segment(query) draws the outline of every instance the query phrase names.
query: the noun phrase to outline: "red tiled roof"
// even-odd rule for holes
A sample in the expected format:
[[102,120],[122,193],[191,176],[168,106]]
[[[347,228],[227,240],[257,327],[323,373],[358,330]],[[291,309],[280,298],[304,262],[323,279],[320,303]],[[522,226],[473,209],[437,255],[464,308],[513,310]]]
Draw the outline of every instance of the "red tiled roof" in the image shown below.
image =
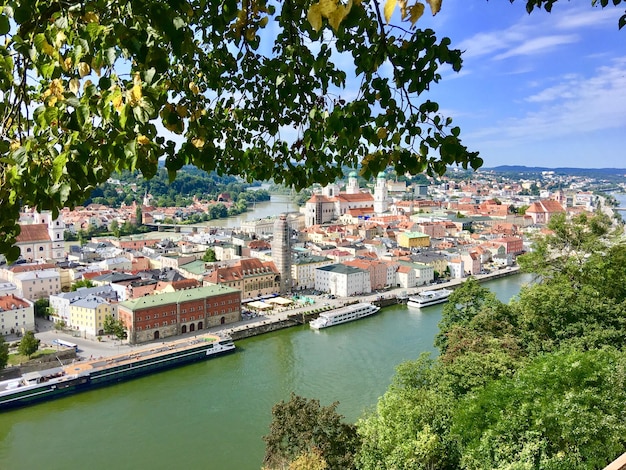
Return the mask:
[[4,310],[12,310],[14,305],[16,309],[17,308],[25,308],[29,307],[29,303],[24,300],[19,298],[12,294],[8,295],[0,296],[0,307]]
[[25,225],[20,225],[21,231],[17,238],[17,243],[26,243],[38,241],[50,241],[50,237],[48,231],[48,226],[45,224],[23,224]]
[[369,193],[360,193],[354,194],[340,193],[336,198],[349,202],[354,202],[373,201],[374,200],[373,196]]

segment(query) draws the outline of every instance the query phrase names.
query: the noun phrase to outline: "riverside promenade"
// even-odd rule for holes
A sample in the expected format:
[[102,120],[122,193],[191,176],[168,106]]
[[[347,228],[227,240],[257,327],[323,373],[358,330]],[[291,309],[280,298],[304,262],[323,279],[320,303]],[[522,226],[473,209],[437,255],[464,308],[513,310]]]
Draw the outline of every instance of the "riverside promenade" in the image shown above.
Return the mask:
[[[339,308],[347,304],[358,302],[372,302],[383,306],[398,303],[398,296],[413,295],[422,291],[446,288],[454,289],[464,282],[468,278],[462,278],[436,284],[427,285],[409,289],[399,288],[392,289],[381,292],[343,298],[328,299],[324,295],[316,296],[307,296],[314,300],[314,305],[282,307],[269,313],[260,314],[253,318],[244,319],[238,322],[214,327],[204,330],[136,345],[131,345],[127,342],[104,336],[101,342],[74,336],[55,330],[52,323],[37,319],[39,333],[35,334],[41,341],[41,348],[63,349],[53,343],[55,339],[62,339],[78,344],[78,357],[84,359],[103,357],[140,351],[153,348],[155,344],[162,344],[187,337],[193,337],[208,333],[231,336],[233,340],[237,340],[303,324],[316,317],[319,312]],[[487,281],[519,273],[519,267],[513,266],[474,276],[480,282]]]

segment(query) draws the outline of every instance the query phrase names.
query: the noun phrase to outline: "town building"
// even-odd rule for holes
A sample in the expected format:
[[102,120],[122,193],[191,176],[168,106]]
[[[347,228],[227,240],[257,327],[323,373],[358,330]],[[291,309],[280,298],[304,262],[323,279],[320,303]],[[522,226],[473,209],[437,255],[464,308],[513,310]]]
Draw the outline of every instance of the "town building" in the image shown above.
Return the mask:
[[21,298],[13,294],[0,296],[0,335],[5,336],[18,333],[23,334],[27,331],[35,331],[34,304],[26,299]]
[[20,257],[28,261],[41,260],[61,261],[65,259],[64,228],[64,224],[60,215],[57,219],[53,218],[51,212],[47,211],[41,213],[31,210],[22,213],[19,221],[20,233],[16,239],[16,245],[20,250]]
[[258,259],[252,258],[239,260],[231,266],[218,266],[204,276],[204,283],[231,287],[241,291],[243,300],[271,294],[279,293],[281,276],[277,268],[273,262],[264,262]]
[[51,295],[61,292],[61,282],[59,272],[55,269],[45,269],[47,270],[22,272],[14,275],[13,282],[22,296],[32,301],[47,298]]
[[70,324],[71,328],[80,332],[86,337],[95,337],[104,335],[104,323],[107,316],[116,318],[116,304],[111,304],[103,298],[96,295],[90,295],[79,299],[69,305]]
[[[315,288],[315,276],[317,268],[333,264],[336,261],[326,256],[319,256],[311,254],[301,254],[296,256],[292,263],[292,270],[293,290],[302,290]],[[351,254],[347,253],[346,259],[351,258]]]
[[415,249],[428,248],[430,244],[430,236],[426,234],[419,232],[399,232],[396,236],[397,243],[400,247],[410,249]]
[[272,247],[272,259],[276,267],[280,274],[280,293],[289,293],[293,287],[292,283],[291,262],[292,255],[291,250],[291,230],[288,223],[286,214],[282,214],[276,220],[274,224]]
[[323,188],[322,193],[313,195],[305,205],[305,226],[321,225],[339,219],[345,215],[351,215],[355,218],[363,217],[364,218],[385,213],[389,207],[390,201],[385,173],[381,172],[377,177],[373,194],[368,191],[363,191],[359,188],[356,172],[350,172],[345,192],[340,192],[338,185],[332,184]]
[[396,274],[396,279],[397,287],[405,288],[412,288],[416,286],[416,273],[414,269],[409,265],[402,262],[398,267]]
[[[371,291],[379,290],[396,285],[395,284],[395,273],[396,269],[394,263],[382,261],[376,259],[372,260],[366,259],[355,259],[346,261],[342,264],[369,271],[370,275],[370,287]],[[392,269],[390,269],[390,265],[394,265]]]
[[239,290],[222,285],[213,285],[167,293],[151,295],[123,302],[118,305],[118,317],[127,330],[129,342],[133,344],[156,340],[202,330],[214,326],[233,323],[241,320],[241,294]]
[[369,271],[342,264],[333,264],[335,265],[324,266],[316,269],[315,285],[315,289],[322,292],[326,292],[341,297],[348,297],[353,295],[366,294],[371,293],[371,284]]
[[110,304],[116,303],[120,297],[115,289],[109,285],[103,285],[105,286],[87,287],[80,288],[75,291],[55,294],[49,296],[49,306],[53,321],[58,322],[64,322],[66,326],[71,328],[77,326],[72,324],[71,313],[70,308],[73,304],[89,297],[98,297]]
[[543,201],[534,202],[526,209],[525,214],[531,217],[534,224],[538,224],[543,225],[547,224],[554,215],[562,213],[565,213],[565,210],[559,202],[552,200],[541,200]]

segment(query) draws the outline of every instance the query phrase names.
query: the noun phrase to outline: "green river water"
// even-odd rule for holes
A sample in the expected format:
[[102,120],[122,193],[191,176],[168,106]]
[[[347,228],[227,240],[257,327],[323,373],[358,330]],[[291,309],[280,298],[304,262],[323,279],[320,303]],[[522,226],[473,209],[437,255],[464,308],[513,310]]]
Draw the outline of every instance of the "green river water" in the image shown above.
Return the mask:
[[[301,326],[236,342],[238,351],[226,356],[33,406],[0,414],[0,469],[224,469],[243,470],[260,468],[264,450],[263,435],[267,433],[273,404],[287,398],[292,391],[306,397],[319,399],[324,406],[338,400],[338,411],[353,422],[374,405],[387,388],[398,364],[403,361],[417,358],[422,351],[436,352],[433,343],[441,313],[441,306],[433,306],[421,311],[400,305],[385,308],[372,317],[317,332]],[[485,283],[503,302],[517,294],[528,276],[517,275]]]

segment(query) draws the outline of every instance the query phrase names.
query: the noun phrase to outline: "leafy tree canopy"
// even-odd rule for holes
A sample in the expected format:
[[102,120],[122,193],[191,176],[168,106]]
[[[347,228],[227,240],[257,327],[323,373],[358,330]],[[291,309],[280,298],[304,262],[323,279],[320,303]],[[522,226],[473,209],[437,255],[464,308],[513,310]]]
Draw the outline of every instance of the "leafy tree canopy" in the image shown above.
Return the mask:
[[5,341],[4,337],[0,336],[0,369],[2,369],[6,366],[8,362],[9,350],[9,346],[7,342]]
[[106,315],[103,324],[103,330],[105,334],[112,334],[120,340],[125,339],[127,335],[125,327],[122,321],[117,319],[110,315]]
[[208,248],[202,258],[202,261],[207,262],[214,262],[217,260],[216,257],[215,250],[211,248]]
[[306,461],[314,465],[309,468],[349,469],[354,468],[353,453],[358,441],[355,426],[341,422],[344,417],[336,412],[337,403],[327,406],[321,406],[319,401],[314,399],[310,400],[292,393],[289,401],[276,404],[273,408],[269,434],[263,438],[266,443],[266,450],[264,461],[264,468],[302,468]]
[[[438,104],[419,96],[440,79],[440,66],[461,70],[461,50],[453,49],[449,38],[438,39],[434,31],[417,27],[426,6],[420,1],[388,0],[383,5],[373,0],[218,0],[86,0],[4,0],[0,12],[0,33],[5,39],[0,47],[0,155],[0,204],[3,208],[0,249],[12,261],[20,255],[15,243],[20,206],[27,205],[56,213],[63,207],[80,205],[94,188],[116,171],[138,170],[147,178],[153,177],[162,158],[172,179],[183,165],[191,164],[205,171],[240,175],[247,179],[270,180],[300,189],[314,182],[327,183],[340,176],[342,164],[355,168],[360,161],[366,178],[392,165],[400,172],[442,174],[450,163],[478,169],[483,161],[460,142],[460,129],[439,112]],[[527,6],[550,9],[555,0],[527,0]],[[427,0],[434,15],[440,10],[442,0]],[[349,83],[358,91],[343,93]]]
[[94,283],[91,280],[87,279],[82,279],[73,283],[70,288],[71,291],[75,291],[79,289],[80,288],[85,287],[87,288],[94,287]]
[[18,348],[19,353],[28,357],[28,358],[39,349],[40,340],[36,338],[32,331],[28,331],[24,333]]
[[460,467],[465,469],[504,468],[581,469],[602,468],[622,453],[626,445],[626,427],[622,418],[625,395],[625,357],[623,353],[608,349],[583,352],[564,350],[557,353],[539,357],[532,363],[520,370],[514,378],[495,381],[477,393],[469,395],[458,403],[452,432],[464,450]]

